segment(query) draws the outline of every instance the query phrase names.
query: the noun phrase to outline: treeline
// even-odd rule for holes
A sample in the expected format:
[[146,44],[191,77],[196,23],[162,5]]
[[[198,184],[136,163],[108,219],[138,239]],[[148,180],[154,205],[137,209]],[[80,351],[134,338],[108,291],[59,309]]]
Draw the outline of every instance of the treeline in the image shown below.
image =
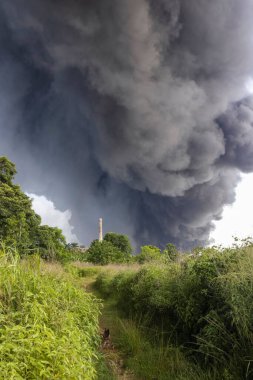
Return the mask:
[[33,254],[38,254],[43,258],[47,260],[54,260],[64,262],[73,260],[86,261],[96,264],[105,265],[111,263],[127,263],[136,262],[143,263],[155,260],[175,260],[178,254],[176,248],[172,244],[168,244],[163,251],[156,247],[150,245],[142,247],[139,255],[133,255],[133,250],[129,238],[125,235],[111,232],[106,234],[102,242],[94,240],[88,249],[82,249],[75,243],[67,244],[62,232],[59,228],[41,225],[41,219],[32,208],[32,201],[21,189],[18,185],[13,182],[16,172],[16,168],[14,164],[5,157],[0,157],[0,242],[8,247],[15,247],[21,256]]
[[106,265],[112,263],[124,264],[125,263],[131,264],[132,263],[137,263],[142,264],[155,261],[158,262],[165,263],[178,260],[180,258],[180,254],[174,245],[170,243],[166,245],[165,249],[162,250],[155,246],[150,245],[142,246],[138,254],[133,254],[133,249],[127,235],[110,232],[105,234],[103,241],[94,240],[91,244],[88,250],[81,255],[79,255],[79,260],[101,265]]

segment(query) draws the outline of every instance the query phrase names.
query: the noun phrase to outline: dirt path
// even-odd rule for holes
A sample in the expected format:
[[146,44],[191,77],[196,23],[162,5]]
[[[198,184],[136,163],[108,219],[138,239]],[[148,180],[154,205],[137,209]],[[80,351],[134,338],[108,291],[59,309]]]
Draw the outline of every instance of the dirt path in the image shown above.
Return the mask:
[[[124,366],[124,358],[122,353],[114,344],[115,340],[117,336],[116,321],[118,317],[117,312],[113,306],[113,304],[108,301],[103,300],[103,306],[102,313],[99,319],[99,324],[101,336],[103,333],[105,328],[110,330],[110,338],[104,342],[101,346],[101,350],[103,354],[106,361],[112,370],[117,380],[139,380]],[[96,291],[95,292],[93,288],[94,278],[84,278],[84,287],[87,292],[93,293],[96,297],[100,298]]]

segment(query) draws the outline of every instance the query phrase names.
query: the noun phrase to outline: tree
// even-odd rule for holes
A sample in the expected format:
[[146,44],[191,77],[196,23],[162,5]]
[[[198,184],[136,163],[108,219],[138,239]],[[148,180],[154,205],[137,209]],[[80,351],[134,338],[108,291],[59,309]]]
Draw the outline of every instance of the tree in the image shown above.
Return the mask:
[[151,245],[141,246],[141,252],[137,257],[138,262],[141,264],[152,261],[161,260],[162,256],[161,257],[161,252],[159,248]]
[[0,241],[13,245],[17,248],[20,254],[26,254],[38,252],[45,258],[59,258],[65,255],[65,239],[60,229],[47,226],[41,226],[41,218],[36,214],[32,208],[32,202],[30,198],[23,193],[20,187],[12,183],[16,170],[15,165],[5,157],[0,157]]
[[26,249],[32,249],[34,234],[38,227],[41,221],[40,217],[33,211],[31,201],[21,190],[19,186],[13,184],[12,181],[13,177],[16,172],[15,165],[9,161],[6,157],[0,157],[0,240],[4,241],[8,244],[14,244],[22,252]]
[[127,235],[115,233],[113,232],[108,232],[110,233],[106,233],[104,237],[104,241],[107,241],[114,245],[117,248],[126,255],[131,255],[132,253],[132,247],[129,239]]
[[69,253],[71,257],[71,260],[76,261],[87,261],[87,250],[85,247],[85,246],[80,245],[76,242],[71,242],[73,243],[69,243],[66,245],[66,249]]
[[60,229],[55,227],[51,227],[46,225],[38,226],[36,237],[35,246],[37,247],[42,258],[49,260],[56,259],[66,258],[67,253],[66,246],[66,241]]
[[11,184],[12,179],[13,179],[15,174],[17,173],[16,170],[15,164],[14,164],[5,157],[0,157],[0,182],[4,183]]
[[125,261],[125,255],[118,248],[114,246],[111,242],[104,240],[101,242],[97,241],[99,240],[95,240],[91,243],[90,247],[87,252],[87,261],[97,264],[105,265],[109,263],[121,263]]
[[178,257],[179,254],[175,245],[171,243],[168,243],[165,248],[163,252],[164,256],[165,254],[167,258],[171,261],[176,261]]

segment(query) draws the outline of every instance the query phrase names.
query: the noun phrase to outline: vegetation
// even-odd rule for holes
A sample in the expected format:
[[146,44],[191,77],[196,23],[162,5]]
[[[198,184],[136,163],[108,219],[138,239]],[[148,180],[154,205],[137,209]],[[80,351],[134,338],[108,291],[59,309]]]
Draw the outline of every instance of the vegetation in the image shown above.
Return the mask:
[[[173,244],[167,244],[164,250],[148,245],[141,247],[140,255],[132,256],[132,247],[127,236],[110,232],[106,234],[103,241],[94,240],[87,251],[73,243],[67,245],[60,229],[41,225],[41,218],[33,211],[31,201],[13,181],[16,173],[15,165],[5,157],[0,158],[0,379],[91,379],[107,380],[115,378],[99,350],[98,318],[101,305],[99,299],[84,291],[79,285],[95,278],[95,285],[101,296],[122,314],[118,324],[113,319],[113,327],[118,331],[114,341],[126,357],[126,363],[139,378],[150,380],[156,378],[160,380],[230,380],[253,379],[253,242],[248,240],[230,249],[196,247],[190,254],[180,254]],[[86,261],[91,264],[84,264],[80,261]]]
[[98,364],[97,353],[99,341],[97,330],[99,307],[97,300],[89,294],[83,292],[71,277],[66,275],[61,267],[53,264],[44,265],[36,255],[21,261],[15,252],[0,251],[0,284],[1,306],[0,345],[0,379],[85,379],[90,380],[98,378],[96,368]]
[[108,232],[110,233],[106,233],[104,237],[104,241],[108,241],[109,242],[117,248],[123,253],[127,256],[130,256],[132,253],[132,249],[130,241],[128,237],[128,236],[121,234],[114,233],[112,232]]
[[101,242],[97,241],[99,240],[95,240],[91,243],[90,247],[87,252],[87,261],[92,263],[97,264],[105,265],[111,263],[121,263],[126,262],[127,259],[127,255],[120,250],[117,246],[113,245],[110,241],[104,240]]
[[202,369],[197,365],[188,360],[180,348],[163,341],[163,336],[153,331],[150,334],[150,329],[146,328],[144,324],[132,319],[126,320],[119,319],[118,321],[116,343],[124,353],[126,358],[126,364],[139,378],[147,380],[159,379],[160,380],[209,380],[214,379],[214,374],[207,370]]
[[161,252],[160,249],[156,247],[151,245],[149,245],[141,247],[141,251],[140,253],[136,258],[139,263],[142,264],[147,262],[156,261],[162,260],[164,258],[161,256]]
[[129,238],[125,235],[112,232],[105,234],[103,241],[94,240],[87,251],[85,257],[88,262],[95,264],[104,265],[112,263],[125,263],[130,261],[132,257],[132,249]]
[[65,249],[66,243],[65,239],[60,229],[47,226],[41,226],[41,219],[33,210],[30,198],[23,193],[19,186],[14,184],[13,181],[16,170],[15,165],[9,161],[6,157],[0,157],[0,241],[10,246],[15,246],[21,255],[39,253],[45,259],[60,259],[64,260],[68,259],[68,251]]
[[96,281],[96,287],[107,297],[114,298],[118,308],[124,312],[126,316],[133,316],[139,320],[149,321],[148,326],[162,333],[165,346],[170,345],[177,346],[184,355],[194,363],[198,362],[199,368],[209,368],[213,379],[253,379],[253,369],[252,365],[253,353],[253,340],[252,336],[253,324],[252,316],[253,308],[253,249],[250,245],[245,247],[221,250],[215,248],[199,249],[195,255],[184,257],[178,262],[171,261],[166,264],[154,261],[143,266],[137,272],[127,269],[119,273],[104,271],[99,275]]
[[177,250],[176,246],[170,243],[168,243],[165,248],[163,252],[167,260],[172,261],[176,261],[178,260],[180,256],[178,251]]
[[12,180],[16,172],[15,166],[5,157],[0,157],[0,200],[1,198],[0,207],[0,240],[5,242],[10,245],[14,245],[19,249],[20,253],[31,252],[34,248],[37,242],[37,238],[38,228],[40,224],[40,217],[31,209],[31,201],[21,190],[19,186],[13,184]]
[[72,276],[71,271],[67,271],[55,261],[65,263],[77,257],[77,252],[73,253],[73,247],[68,247],[60,229],[41,225],[41,218],[33,211],[31,201],[13,181],[16,172],[15,165],[5,157],[0,157],[0,335],[0,379],[21,379],[70,380],[75,379],[90,380],[95,379],[112,380],[113,376],[99,350],[100,338],[98,331],[98,321],[101,305],[99,300],[86,292],[79,286],[78,278]]

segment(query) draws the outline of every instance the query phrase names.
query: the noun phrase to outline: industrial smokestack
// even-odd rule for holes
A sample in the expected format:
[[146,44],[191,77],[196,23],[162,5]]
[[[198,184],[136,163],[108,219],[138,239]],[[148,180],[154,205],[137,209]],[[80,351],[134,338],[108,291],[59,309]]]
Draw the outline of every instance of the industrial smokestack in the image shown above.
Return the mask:
[[101,218],[99,218],[99,242],[102,242],[103,240],[103,219]]

